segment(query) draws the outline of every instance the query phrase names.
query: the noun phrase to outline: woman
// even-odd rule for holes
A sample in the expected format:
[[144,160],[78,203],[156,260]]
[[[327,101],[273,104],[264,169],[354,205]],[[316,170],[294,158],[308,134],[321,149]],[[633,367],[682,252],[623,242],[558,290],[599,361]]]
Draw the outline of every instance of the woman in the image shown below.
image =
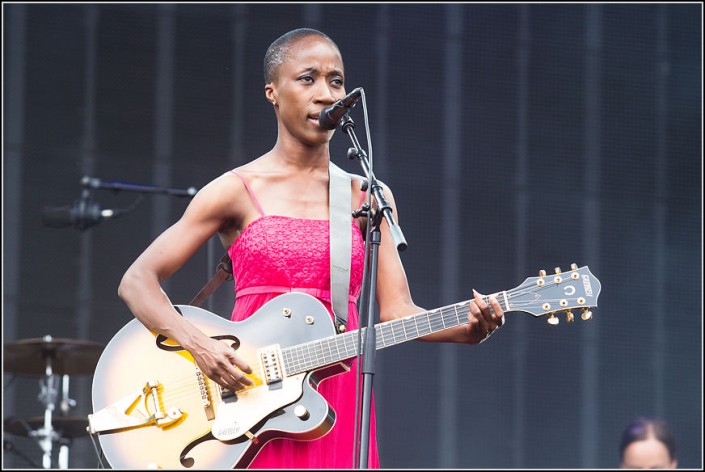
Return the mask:
[[[265,97],[272,105],[278,122],[278,135],[274,147],[264,155],[213,180],[196,195],[180,220],[164,232],[141,254],[124,275],[118,291],[136,317],[147,327],[173,339],[190,352],[203,373],[226,389],[237,390],[252,383],[245,375],[251,368],[226,344],[208,337],[179,315],[160,286],[160,282],[170,276],[216,233],[231,256],[237,288],[237,299],[232,315],[232,321],[243,320],[251,315],[263,304],[287,290],[314,292],[330,312],[329,227],[328,220],[329,142],[334,132],[322,129],[317,120],[321,111],[345,96],[344,69],[339,47],[327,36],[316,30],[300,29],[287,33],[272,43],[265,56]],[[348,468],[353,465],[355,390],[355,365],[351,372],[326,379],[318,388],[336,412],[336,424],[330,433],[314,441],[274,440],[264,446],[250,467],[269,468]],[[378,263],[377,302],[381,320],[385,321],[424,311],[413,303],[403,266],[384,221]],[[496,300],[491,299],[492,310],[476,293],[466,325],[425,336],[424,340],[478,344],[503,323],[503,312]],[[348,329],[357,328],[356,298],[360,292],[364,257],[363,234],[367,220],[358,217],[351,229],[353,238]],[[360,190],[361,176],[352,176],[352,209],[360,205],[366,195]],[[373,420],[371,430],[369,468],[379,467]],[[395,213],[396,209],[391,191],[385,187],[385,193]]]
[[627,426],[623,433],[620,445],[621,468],[636,469],[677,469],[676,448],[675,440],[667,423],[662,418],[642,417],[637,417]]

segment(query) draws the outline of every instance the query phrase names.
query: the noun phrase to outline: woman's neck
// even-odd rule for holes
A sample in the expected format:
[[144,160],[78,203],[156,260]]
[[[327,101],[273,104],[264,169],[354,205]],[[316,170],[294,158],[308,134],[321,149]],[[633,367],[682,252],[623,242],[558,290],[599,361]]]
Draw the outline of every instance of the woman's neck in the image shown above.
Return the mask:
[[273,163],[295,170],[302,170],[316,168],[328,168],[330,160],[329,149],[328,145],[315,146],[288,146],[278,141],[272,150],[268,153],[269,157]]

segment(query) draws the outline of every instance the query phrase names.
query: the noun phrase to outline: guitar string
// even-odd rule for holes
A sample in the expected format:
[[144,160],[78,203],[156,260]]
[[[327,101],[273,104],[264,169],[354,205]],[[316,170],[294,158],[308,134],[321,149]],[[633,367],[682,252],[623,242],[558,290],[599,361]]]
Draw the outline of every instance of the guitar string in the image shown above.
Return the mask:
[[[199,384],[195,370],[192,374],[174,379],[169,379],[159,383],[163,386],[161,397],[165,404],[168,402],[176,403],[180,402],[187,398],[193,396],[201,398]],[[253,368],[253,375],[261,380],[263,376],[261,368]],[[215,381],[203,374],[204,382],[219,385]],[[168,410],[169,405],[166,405]]]
[[[391,344],[398,343],[397,336],[403,341],[408,340],[407,325],[413,323],[412,331],[417,333],[410,338],[415,338],[447,329],[446,320],[454,317],[458,319],[450,327],[467,324],[467,320],[460,321],[459,315],[467,313],[471,299],[458,303],[444,306],[437,309],[382,323],[377,325],[383,343],[387,345],[390,340],[385,338],[385,327],[392,338]],[[551,280],[542,286],[527,283],[513,289],[488,295],[483,297],[486,302],[490,296],[507,293],[506,306],[510,297],[515,297],[535,292],[546,290],[562,283]],[[322,340],[315,340],[299,345],[299,354],[303,354],[303,349],[312,350],[316,353],[315,360],[326,359],[326,353],[321,354],[321,348],[315,344],[320,344]],[[418,325],[418,320],[425,316],[428,320],[424,323],[428,328],[422,332]],[[300,361],[307,363],[311,361],[312,356],[304,354]],[[554,298],[550,299],[543,298],[543,303],[553,303],[563,299]],[[575,308],[561,307],[557,311]],[[430,319],[429,315],[440,315]],[[462,308],[459,314],[458,308]]]

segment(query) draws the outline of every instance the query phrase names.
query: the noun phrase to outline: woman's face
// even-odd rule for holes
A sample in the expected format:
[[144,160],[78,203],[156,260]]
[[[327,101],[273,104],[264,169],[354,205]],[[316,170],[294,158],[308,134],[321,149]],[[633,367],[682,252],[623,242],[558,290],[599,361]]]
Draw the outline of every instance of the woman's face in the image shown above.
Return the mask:
[[677,464],[675,460],[671,460],[667,447],[660,441],[653,437],[650,437],[646,439],[633,442],[626,447],[623,454],[622,463],[622,468],[641,469],[661,469],[676,468]]
[[291,45],[286,60],[281,64],[274,80],[265,87],[267,98],[274,103],[278,113],[280,135],[282,131],[306,144],[317,145],[328,143],[334,132],[325,130],[319,126],[318,117],[322,109],[332,104],[345,96],[343,62],[338,49],[324,38],[317,36],[309,36],[297,40]]

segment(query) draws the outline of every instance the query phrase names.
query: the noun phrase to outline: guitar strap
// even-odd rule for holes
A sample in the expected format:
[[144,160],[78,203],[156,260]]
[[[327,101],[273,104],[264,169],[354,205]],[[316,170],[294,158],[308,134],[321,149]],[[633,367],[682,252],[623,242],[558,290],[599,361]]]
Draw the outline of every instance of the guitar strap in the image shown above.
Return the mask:
[[[350,228],[352,224],[352,214],[350,204],[352,196],[351,185],[351,179],[348,173],[344,171],[331,162],[329,169],[330,248],[331,300],[337,332],[344,332],[347,325],[352,241],[350,233]],[[200,307],[224,281],[232,279],[232,263],[227,251],[222,257],[219,263],[215,274],[191,301],[190,305]]]
[[351,201],[352,196],[350,175],[331,162],[329,168],[329,200],[330,222],[330,268],[331,304],[334,315],[337,332],[344,332],[347,325],[352,244],[351,231],[352,220]]
[[232,264],[228,253],[226,252],[221,259],[219,263],[215,274],[198,293],[189,304],[193,306],[200,307],[225,280],[229,280],[233,278],[232,271]]

